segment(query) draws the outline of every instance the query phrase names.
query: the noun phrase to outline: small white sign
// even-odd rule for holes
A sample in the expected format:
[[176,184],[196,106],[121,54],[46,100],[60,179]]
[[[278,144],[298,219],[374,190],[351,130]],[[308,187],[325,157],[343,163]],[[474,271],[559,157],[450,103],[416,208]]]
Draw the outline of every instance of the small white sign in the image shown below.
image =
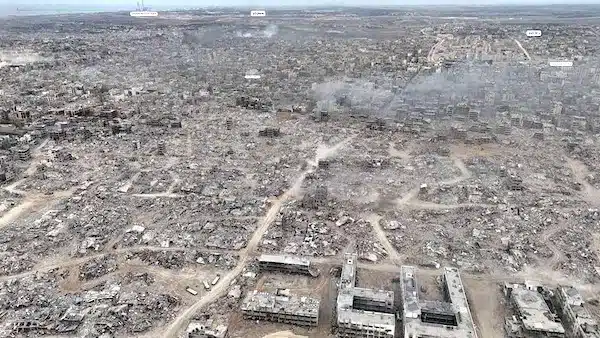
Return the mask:
[[553,67],[571,67],[573,66],[573,62],[571,61],[549,61],[549,65]]
[[249,74],[244,76],[246,77],[244,78],[249,79],[260,79],[261,77],[260,75],[256,74]]
[[156,17],[158,16],[158,12],[146,11],[133,11],[135,12],[130,12],[130,16],[135,17]]
[[542,34],[541,30],[527,30],[526,33],[527,36],[530,37],[540,37]]
[[266,16],[266,12],[265,11],[255,10],[253,11],[251,11],[250,16],[255,17],[262,17]]

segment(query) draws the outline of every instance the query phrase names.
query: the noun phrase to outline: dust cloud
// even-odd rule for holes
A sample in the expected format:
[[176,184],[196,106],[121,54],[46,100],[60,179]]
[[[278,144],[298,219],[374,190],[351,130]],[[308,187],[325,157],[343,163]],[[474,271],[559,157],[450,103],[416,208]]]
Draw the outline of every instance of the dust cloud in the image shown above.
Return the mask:
[[[332,114],[356,113],[366,116],[385,118],[395,117],[398,111],[415,105],[415,102],[437,102],[441,104],[452,104],[476,101],[480,103],[477,108],[482,110],[481,118],[487,117],[489,112],[495,110],[504,97],[510,96],[522,99],[521,110],[536,111],[549,111],[555,102],[569,103],[574,99],[567,94],[577,90],[568,86],[580,87],[592,84],[597,86],[600,82],[600,69],[596,65],[598,60],[590,60],[579,63],[569,69],[560,70],[547,65],[507,64],[490,64],[479,62],[470,62],[458,63],[449,69],[438,72],[431,70],[422,70],[412,78],[393,78],[387,75],[375,76],[368,78],[333,78],[321,83],[313,84],[311,94],[317,110],[326,110]],[[565,81],[551,82],[543,77],[550,72],[557,73]],[[551,88],[562,88],[561,94],[548,96]]]
[[36,62],[45,61],[46,59],[35,53],[24,51],[0,51],[0,67],[8,66],[13,65],[23,65]]

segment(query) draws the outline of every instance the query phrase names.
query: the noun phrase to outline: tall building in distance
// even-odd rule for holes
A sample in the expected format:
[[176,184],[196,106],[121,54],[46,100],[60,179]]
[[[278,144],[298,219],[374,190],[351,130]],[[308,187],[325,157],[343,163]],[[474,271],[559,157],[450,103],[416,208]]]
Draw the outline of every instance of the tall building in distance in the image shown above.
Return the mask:
[[141,5],[138,1],[136,11],[134,11],[130,12],[130,16],[135,17],[156,17],[158,16],[158,12],[153,11],[149,11],[144,5],[144,4],[143,0],[142,0]]

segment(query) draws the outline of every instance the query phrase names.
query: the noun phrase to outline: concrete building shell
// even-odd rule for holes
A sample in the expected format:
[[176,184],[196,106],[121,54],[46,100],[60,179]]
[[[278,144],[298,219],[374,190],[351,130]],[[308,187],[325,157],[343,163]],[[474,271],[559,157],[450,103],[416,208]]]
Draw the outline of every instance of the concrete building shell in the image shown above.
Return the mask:
[[555,292],[556,307],[561,317],[563,324],[568,330],[567,337],[572,338],[600,338],[600,332],[598,322],[594,319],[592,317],[586,307],[582,297],[578,290],[571,286],[559,286]]
[[443,282],[446,302],[430,301],[420,301],[418,291],[419,290],[416,278],[416,268],[411,266],[402,266],[401,271],[401,284],[404,334],[403,338],[477,338],[467,299],[458,269],[449,267],[444,268]]
[[255,290],[247,295],[241,306],[241,310],[244,318],[254,320],[262,320],[285,323],[301,326],[307,326],[309,327],[318,325],[319,309],[320,302],[318,299],[294,295],[286,296],[263,292],[259,292]]
[[337,333],[338,337],[348,338],[357,337],[390,338],[394,338],[396,329],[393,300],[394,296],[392,291],[376,290],[355,287],[356,282],[357,260],[357,254],[345,254],[344,259],[338,293],[336,311],[337,309]]
[[314,277],[318,277],[318,271],[312,267],[310,261],[307,259],[284,255],[273,255],[263,254],[258,259],[260,271],[276,271],[288,273],[293,273],[309,275]]
[[540,337],[549,338],[561,338],[565,337],[565,331],[563,326],[556,314],[552,313],[546,301],[535,285],[530,286],[529,282],[525,285],[517,284],[506,286],[510,303],[515,311],[515,315],[506,319],[505,326],[509,338],[536,338]]

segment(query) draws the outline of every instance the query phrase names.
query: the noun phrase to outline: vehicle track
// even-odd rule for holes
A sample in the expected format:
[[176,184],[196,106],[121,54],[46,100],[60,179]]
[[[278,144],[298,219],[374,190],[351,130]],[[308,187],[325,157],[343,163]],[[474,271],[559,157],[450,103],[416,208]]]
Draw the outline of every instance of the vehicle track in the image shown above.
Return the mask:
[[215,301],[226,293],[229,286],[242,272],[248,262],[250,256],[257,248],[260,241],[272,222],[274,221],[284,203],[292,197],[296,195],[300,192],[301,185],[308,174],[314,171],[319,161],[334,156],[337,151],[353,139],[353,136],[330,147],[321,146],[317,149],[317,153],[314,160],[308,163],[311,165],[304,171],[300,175],[295,181],[293,185],[280,197],[275,200],[262,220],[245,248],[240,251],[238,263],[234,269],[225,274],[217,284],[203,297],[191,306],[178,315],[161,336],[165,338],[175,338],[185,325],[197,311]]
[[387,251],[388,257],[392,262],[397,263],[401,263],[401,258],[399,254],[387,237],[385,231],[381,226],[379,222],[382,218],[382,217],[376,214],[370,214],[367,218],[371,225],[379,242],[380,242],[386,251]]
[[514,41],[522,52],[523,52],[528,59],[529,60],[531,60],[532,59],[530,55],[527,50],[523,47],[521,43],[515,37]]

